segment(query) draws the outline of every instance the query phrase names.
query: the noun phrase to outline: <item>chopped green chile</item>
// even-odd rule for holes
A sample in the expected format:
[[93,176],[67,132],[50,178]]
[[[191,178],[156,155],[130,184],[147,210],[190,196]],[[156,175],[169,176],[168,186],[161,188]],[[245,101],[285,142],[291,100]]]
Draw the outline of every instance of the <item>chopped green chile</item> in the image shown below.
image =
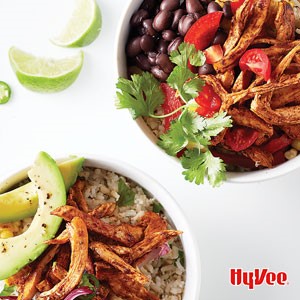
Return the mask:
[[10,98],[11,94],[11,90],[8,84],[2,81],[0,81],[0,104],[4,104],[8,102]]

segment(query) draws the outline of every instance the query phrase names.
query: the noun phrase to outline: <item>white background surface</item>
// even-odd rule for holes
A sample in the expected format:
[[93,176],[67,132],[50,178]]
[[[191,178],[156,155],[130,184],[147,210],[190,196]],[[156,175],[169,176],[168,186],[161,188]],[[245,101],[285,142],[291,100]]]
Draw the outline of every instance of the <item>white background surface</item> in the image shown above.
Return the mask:
[[[99,155],[107,154],[127,162],[152,175],[174,196],[184,212],[197,235],[199,245],[202,267],[201,300],[246,300],[251,299],[294,300],[299,299],[300,290],[299,217],[300,208],[299,195],[300,170],[283,177],[265,182],[250,184],[234,184],[226,183],[220,188],[214,189],[207,186],[198,186],[186,182],[181,175],[181,168],[148,140],[132,120],[128,112],[116,110],[114,105],[116,74],[116,60],[114,56],[114,47],[117,27],[121,14],[130,0],[98,1],[103,17],[103,28],[100,36],[93,44],[83,49],[85,53],[85,62],[81,73],[77,80],[69,89],[57,94],[39,94],[27,90],[19,84],[9,64],[8,50],[13,45],[32,53],[44,56],[61,57],[73,54],[78,49],[65,49],[54,46],[49,41],[50,36],[63,22],[72,9],[73,0],[1,0],[0,5],[1,16],[0,21],[1,35],[0,50],[0,79],[9,83],[12,88],[13,94],[11,101],[7,104],[0,106],[0,177],[7,176],[13,172],[30,164],[41,149],[56,157],[72,154],[90,153]],[[229,268],[242,268],[249,271],[263,267],[275,272],[286,271],[289,283],[286,287],[261,285],[250,292],[245,286],[232,287],[229,281]]]

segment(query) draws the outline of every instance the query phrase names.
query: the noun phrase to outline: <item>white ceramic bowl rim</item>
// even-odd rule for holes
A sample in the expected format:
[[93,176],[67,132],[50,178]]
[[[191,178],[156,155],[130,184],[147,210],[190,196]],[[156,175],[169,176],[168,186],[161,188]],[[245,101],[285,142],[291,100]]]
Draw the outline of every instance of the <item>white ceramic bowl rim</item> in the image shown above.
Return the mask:
[[[132,180],[149,192],[149,193],[162,204],[167,214],[177,229],[183,231],[181,238],[183,244],[185,255],[185,260],[187,273],[183,300],[199,300],[200,296],[201,273],[200,264],[200,256],[198,246],[194,236],[193,231],[188,224],[180,208],[171,196],[157,181],[140,170],[120,160],[105,156],[89,155],[82,155],[85,159],[84,166],[102,168],[124,176]],[[27,177],[27,173],[30,167],[27,167],[4,179],[1,178],[0,187],[0,192],[11,187]]]
[[[255,171],[247,172],[227,172],[227,182],[232,183],[247,183],[264,181],[278,177],[289,173],[299,168],[300,166],[300,155],[295,158],[271,169],[264,169]],[[120,19],[117,31],[116,39],[115,43],[115,47],[117,62],[117,74],[122,77],[126,77],[127,75],[125,47],[129,31],[129,22],[132,15],[138,8],[143,1],[144,0],[133,0],[126,6],[122,15]],[[154,136],[150,129],[141,118],[137,119],[137,123],[140,128],[153,143],[156,144]],[[166,156],[174,162],[178,163],[177,159],[169,156],[161,149],[159,148],[164,154]]]

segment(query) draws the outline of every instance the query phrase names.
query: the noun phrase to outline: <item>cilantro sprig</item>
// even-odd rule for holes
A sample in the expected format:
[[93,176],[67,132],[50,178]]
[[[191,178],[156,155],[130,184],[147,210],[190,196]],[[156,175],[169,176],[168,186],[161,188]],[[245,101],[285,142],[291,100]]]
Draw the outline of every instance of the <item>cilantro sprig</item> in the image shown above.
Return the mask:
[[226,177],[226,172],[225,165],[221,159],[212,155],[209,148],[211,139],[216,136],[227,127],[231,127],[231,118],[224,113],[218,113],[210,118],[205,118],[194,112],[198,105],[194,100],[198,95],[205,83],[198,75],[193,73],[188,66],[202,66],[206,60],[203,52],[196,50],[195,46],[187,43],[182,43],[177,50],[171,52],[170,59],[175,65],[173,70],[168,77],[166,81],[170,87],[176,90],[177,95],[181,98],[184,104],[172,112],[165,115],[156,115],[155,113],[158,107],[164,102],[165,96],[160,88],[160,84],[151,73],[145,72],[131,76],[131,80],[120,78],[117,84],[117,108],[128,108],[131,112],[134,119],[138,117],[166,118],[174,114],[179,111],[182,111],[180,117],[172,121],[170,129],[159,137],[158,144],[168,154],[175,157],[179,152],[184,151],[183,157],[179,158],[184,169],[183,174],[186,180],[198,184],[202,184],[206,176],[211,186],[219,186]]
[[174,156],[182,150],[188,148],[180,160],[182,165],[185,170],[183,174],[188,181],[198,184],[202,184],[206,176],[212,186],[219,186],[225,178],[225,166],[221,159],[214,157],[211,153],[208,147],[210,143],[211,138],[219,134],[225,128],[231,126],[231,119],[224,113],[217,114],[211,118],[204,118],[198,115],[197,113],[186,110],[180,117],[172,123],[168,132],[160,136],[160,139],[157,144],[166,151],[170,155]]
[[129,187],[127,185],[123,179],[121,177],[118,182],[118,192],[120,196],[117,202],[117,205],[121,207],[124,206],[129,206],[134,204],[135,192]]
[[128,108],[131,112],[134,119],[135,119],[141,116],[153,116],[156,108],[163,103],[164,99],[164,95],[159,86],[159,83],[151,73],[145,72],[141,74],[136,74],[132,75],[130,80],[123,78],[119,78],[118,82],[116,86],[119,90],[117,93],[117,100],[116,104],[117,108]]

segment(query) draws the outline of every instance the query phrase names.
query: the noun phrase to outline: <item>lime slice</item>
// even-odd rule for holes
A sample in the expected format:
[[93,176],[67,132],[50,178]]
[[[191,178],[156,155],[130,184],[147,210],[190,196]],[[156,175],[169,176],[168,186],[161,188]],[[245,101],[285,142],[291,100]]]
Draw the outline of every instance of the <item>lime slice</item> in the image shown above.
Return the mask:
[[65,89],[71,85],[77,78],[81,70],[84,56],[82,51],[71,57],[61,59],[43,58],[34,56],[19,49],[14,47],[9,50],[9,57],[12,67],[15,72],[18,79],[22,85],[31,90],[39,92],[57,92]]
[[71,17],[63,31],[56,37],[51,40],[54,44],[59,46],[68,47],[80,47],[88,45],[94,41],[100,33],[102,22],[101,14],[99,6],[95,0],[77,0],[73,13]]

